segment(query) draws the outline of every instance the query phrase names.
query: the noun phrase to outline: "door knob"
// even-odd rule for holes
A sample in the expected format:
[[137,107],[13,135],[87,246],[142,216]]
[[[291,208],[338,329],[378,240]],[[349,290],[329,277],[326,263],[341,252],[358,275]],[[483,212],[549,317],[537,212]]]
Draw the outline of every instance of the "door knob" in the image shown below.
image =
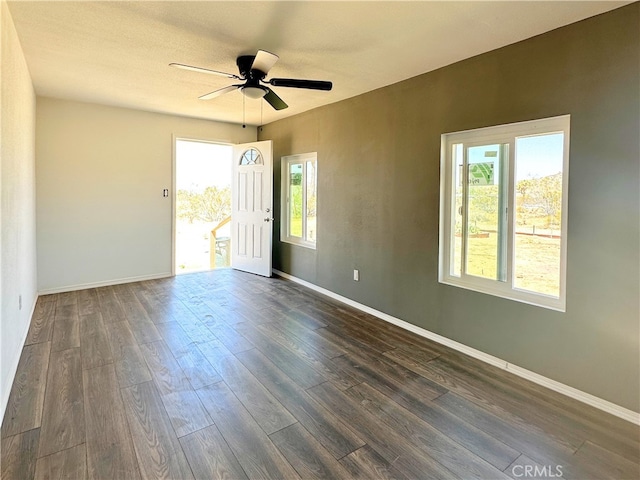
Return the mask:
[[275,219],[271,218],[268,217],[264,219],[265,222],[269,222],[274,220]]

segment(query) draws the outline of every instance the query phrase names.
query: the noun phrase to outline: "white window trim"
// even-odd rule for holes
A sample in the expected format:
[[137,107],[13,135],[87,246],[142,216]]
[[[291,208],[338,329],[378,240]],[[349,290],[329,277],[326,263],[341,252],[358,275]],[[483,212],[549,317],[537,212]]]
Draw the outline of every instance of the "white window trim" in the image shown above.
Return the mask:
[[[441,135],[440,212],[439,260],[439,282],[450,285],[554,310],[566,312],[566,272],[567,250],[569,155],[570,133],[570,114],[556,117],[445,134]],[[507,222],[507,266],[507,281],[503,282],[470,276],[458,277],[450,274],[452,217],[451,211],[453,164],[451,160],[452,144],[465,143],[465,148],[474,144],[485,144],[491,142],[509,144],[509,157],[506,168],[508,177],[508,197],[507,206],[508,212],[514,211],[515,199],[514,159],[515,151],[515,138],[553,132],[564,132],[563,158],[561,232],[560,273],[559,298],[519,289],[512,286],[513,278],[512,254],[515,235],[511,213]]]
[[[289,208],[290,188],[288,175],[290,165],[299,163],[303,164],[303,177],[302,181],[303,189],[303,201],[302,212],[306,212],[307,193],[306,178],[306,162],[311,161],[315,162],[316,168],[316,183],[318,174],[317,165],[317,152],[298,154],[297,155],[285,156],[281,158],[281,241],[311,249],[316,249],[316,241],[311,241],[304,238],[296,237],[290,235],[289,215]],[[306,230],[306,215],[303,214],[303,220],[302,231],[304,236]]]

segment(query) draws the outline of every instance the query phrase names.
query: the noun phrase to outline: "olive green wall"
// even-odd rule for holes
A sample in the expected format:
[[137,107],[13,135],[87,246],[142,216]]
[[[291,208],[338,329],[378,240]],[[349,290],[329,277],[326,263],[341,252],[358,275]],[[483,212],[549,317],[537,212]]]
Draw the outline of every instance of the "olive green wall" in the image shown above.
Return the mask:
[[[322,287],[419,326],[635,411],[640,411],[639,318],[640,34],[640,7],[637,3],[452,65],[388,87],[264,126],[258,137],[274,140],[276,218],[279,214],[280,156],[318,151],[318,239],[316,251],[279,242],[279,222],[275,224],[274,267]],[[440,137],[442,133],[553,116],[571,113],[567,295],[567,312],[561,313],[437,283]],[[361,282],[352,281],[352,269],[360,269]]]

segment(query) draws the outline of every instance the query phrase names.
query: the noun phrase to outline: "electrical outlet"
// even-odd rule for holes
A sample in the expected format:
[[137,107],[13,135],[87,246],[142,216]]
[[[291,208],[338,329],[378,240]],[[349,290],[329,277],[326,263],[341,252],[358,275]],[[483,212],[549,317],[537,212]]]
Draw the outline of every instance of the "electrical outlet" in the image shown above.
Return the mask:
[[19,295],[19,310],[23,309],[22,308],[22,295]]
[[359,281],[359,270],[355,269],[354,268],[353,275],[353,280],[355,281]]

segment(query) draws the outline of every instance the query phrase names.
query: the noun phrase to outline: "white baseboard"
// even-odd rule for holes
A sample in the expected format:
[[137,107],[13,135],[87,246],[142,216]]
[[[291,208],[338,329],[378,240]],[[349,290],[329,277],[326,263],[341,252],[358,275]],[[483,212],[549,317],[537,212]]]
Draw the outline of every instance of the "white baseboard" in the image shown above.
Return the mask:
[[407,330],[489,364],[497,367],[557,392],[611,414],[635,424],[640,425],[640,414],[603,399],[551,379],[450,339],[437,334],[372,308],[326,289],[281,271],[273,269],[275,274],[369,314]]
[[36,294],[28,319],[27,327],[22,336],[18,353],[11,366],[10,374],[5,385],[3,385],[2,393],[6,392],[6,396],[1,399],[2,402],[0,406],[0,424],[4,419],[9,398],[21,356],[35,311],[36,306],[39,295]]
[[173,276],[171,273],[163,273],[161,274],[157,274],[123,278],[83,284],[71,285],[40,290],[38,295],[44,295],[68,292],[73,291],[117,285],[128,283],[166,278]]

